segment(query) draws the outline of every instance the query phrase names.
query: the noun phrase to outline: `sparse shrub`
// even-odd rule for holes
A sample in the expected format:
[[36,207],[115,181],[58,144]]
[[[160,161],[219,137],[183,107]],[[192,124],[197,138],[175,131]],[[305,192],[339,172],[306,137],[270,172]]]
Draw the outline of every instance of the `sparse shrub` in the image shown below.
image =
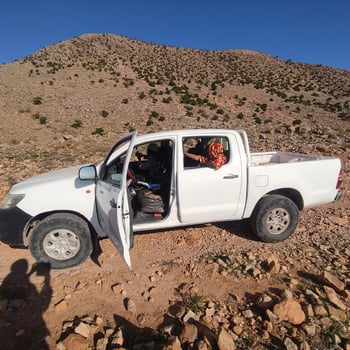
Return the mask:
[[39,120],[40,116],[40,113],[38,112],[32,115],[33,119]]
[[288,131],[292,130],[291,129],[291,126],[289,124],[285,123],[283,123],[282,126],[283,127]]
[[142,99],[146,97],[146,94],[144,92],[140,92],[138,95],[139,99]]
[[151,126],[153,124],[153,120],[150,118],[149,118],[146,123],[146,126]]
[[165,103],[169,103],[173,100],[172,99],[170,96],[166,98],[163,98],[162,102]]
[[244,114],[241,112],[239,112],[237,116],[238,119],[243,119],[244,118]]
[[75,119],[73,123],[72,122],[71,127],[76,128],[78,128],[82,126],[82,121],[79,119]]
[[101,136],[105,134],[104,128],[100,127],[101,128],[96,128],[95,131],[92,132],[92,135],[97,135]]
[[350,121],[350,113],[342,112],[343,113],[339,113],[338,116],[341,120]]
[[184,296],[184,302],[186,306],[187,307],[191,310],[196,313],[203,313],[205,309],[207,302],[206,298],[202,295],[195,293],[193,294],[189,294]]
[[262,122],[261,118],[256,116],[255,115],[254,120],[256,124],[261,124]]
[[40,115],[40,113],[36,113],[32,115],[33,119],[38,120],[41,125],[46,124],[47,120],[47,117]]
[[260,103],[260,108],[265,112],[267,109],[267,104],[265,103],[261,104]]
[[109,114],[110,113],[105,110],[102,110],[101,112],[101,116],[104,118],[106,118]]
[[42,125],[46,124],[47,120],[47,117],[43,116],[40,116],[39,119],[39,123]]
[[36,97],[34,97],[33,102],[34,105],[38,105],[42,104],[42,98],[38,96]]
[[263,89],[264,88],[264,84],[263,81],[257,81],[255,85],[255,88],[258,89]]
[[122,101],[123,104],[128,104],[129,100],[126,98],[125,97]]
[[155,111],[152,111],[150,115],[152,116],[150,117],[157,118],[159,117],[159,113]]
[[292,124],[295,125],[299,125],[303,122],[299,119],[294,119],[296,120],[293,120]]

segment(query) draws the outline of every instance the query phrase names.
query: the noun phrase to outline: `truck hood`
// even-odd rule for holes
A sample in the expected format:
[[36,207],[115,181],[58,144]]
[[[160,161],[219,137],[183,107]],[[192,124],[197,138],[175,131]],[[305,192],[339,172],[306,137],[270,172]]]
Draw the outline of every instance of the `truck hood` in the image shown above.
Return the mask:
[[52,183],[56,183],[64,181],[79,181],[78,176],[79,170],[83,165],[74,166],[54,171],[41,174],[25,180],[14,185],[11,190],[11,193],[24,193],[27,189],[38,185],[42,186],[46,184]]

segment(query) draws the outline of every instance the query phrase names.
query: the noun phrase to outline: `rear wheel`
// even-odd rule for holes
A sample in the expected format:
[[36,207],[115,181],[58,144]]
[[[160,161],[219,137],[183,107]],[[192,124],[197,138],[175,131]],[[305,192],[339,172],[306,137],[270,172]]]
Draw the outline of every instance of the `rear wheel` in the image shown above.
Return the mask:
[[299,212],[297,207],[294,202],[287,198],[279,195],[270,195],[261,199],[257,205],[250,219],[250,225],[253,231],[262,241],[270,243],[283,241],[289,237],[295,230],[298,224],[299,218]]
[[88,225],[83,219],[73,214],[65,214],[61,213],[51,215],[42,220],[34,229],[30,237],[29,246],[31,252],[36,261],[50,264],[52,269],[62,269],[72,267],[78,265],[88,258],[92,251],[92,244],[90,232]]

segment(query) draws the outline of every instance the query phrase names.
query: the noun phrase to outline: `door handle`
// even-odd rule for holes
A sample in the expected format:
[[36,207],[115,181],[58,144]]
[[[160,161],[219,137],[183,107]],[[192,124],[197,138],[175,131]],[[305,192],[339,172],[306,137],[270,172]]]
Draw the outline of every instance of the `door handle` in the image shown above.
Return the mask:
[[239,177],[239,175],[233,174],[230,174],[226,175],[222,178],[225,179],[234,179]]

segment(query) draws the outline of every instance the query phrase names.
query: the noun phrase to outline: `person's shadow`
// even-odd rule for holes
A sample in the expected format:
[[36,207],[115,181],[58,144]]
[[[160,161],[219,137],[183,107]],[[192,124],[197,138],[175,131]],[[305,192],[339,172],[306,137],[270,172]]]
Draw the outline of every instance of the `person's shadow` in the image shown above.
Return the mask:
[[[48,350],[49,348],[45,338],[49,333],[42,315],[48,307],[52,296],[52,290],[50,284],[50,266],[47,264],[34,264],[28,273],[28,262],[24,259],[18,259],[11,267],[11,271],[4,279],[0,287],[0,349],[25,349]],[[39,291],[30,280],[31,274],[36,274],[40,287]]]

